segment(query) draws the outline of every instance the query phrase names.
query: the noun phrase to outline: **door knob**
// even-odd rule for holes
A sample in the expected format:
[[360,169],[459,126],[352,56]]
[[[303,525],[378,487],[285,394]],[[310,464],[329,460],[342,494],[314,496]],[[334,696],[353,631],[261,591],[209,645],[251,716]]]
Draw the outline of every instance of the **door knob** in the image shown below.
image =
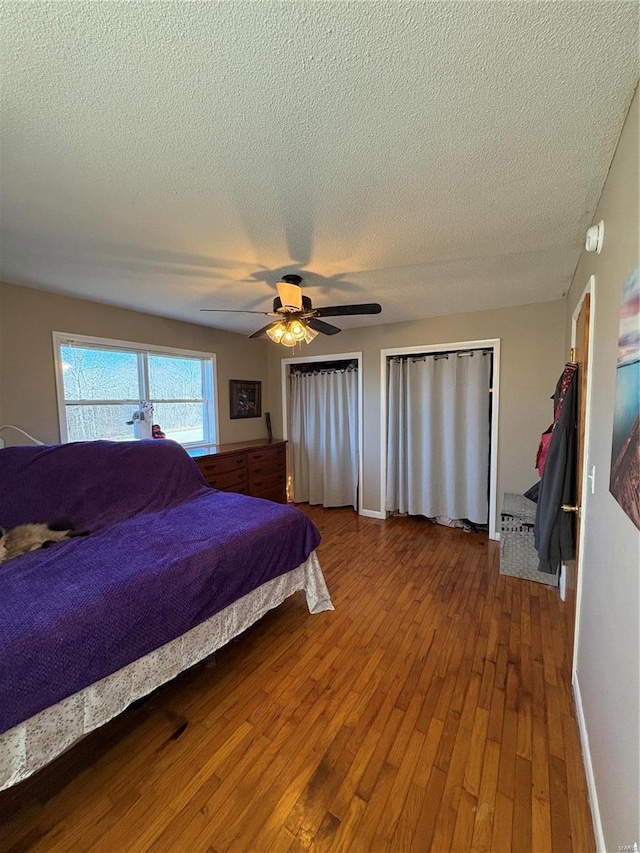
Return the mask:
[[569,512],[578,513],[580,508],[579,506],[576,506],[568,504],[563,504],[561,508],[565,512]]

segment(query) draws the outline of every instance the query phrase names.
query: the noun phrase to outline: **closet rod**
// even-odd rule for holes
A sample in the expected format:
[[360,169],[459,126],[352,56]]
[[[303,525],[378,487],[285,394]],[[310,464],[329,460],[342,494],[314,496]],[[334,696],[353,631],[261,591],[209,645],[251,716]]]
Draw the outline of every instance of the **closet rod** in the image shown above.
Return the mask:
[[482,348],[478,349],[455,350],[431,353],[417,353],[405,355],[398,355],[389,357],[389,361],[405,361],[410,359],[414,361],[423,360],[429,358],[436,360],[444,358],[448,359],[449,355],[456,355],[460,357],[477,353],[484,355],[493,354],[493,349]]

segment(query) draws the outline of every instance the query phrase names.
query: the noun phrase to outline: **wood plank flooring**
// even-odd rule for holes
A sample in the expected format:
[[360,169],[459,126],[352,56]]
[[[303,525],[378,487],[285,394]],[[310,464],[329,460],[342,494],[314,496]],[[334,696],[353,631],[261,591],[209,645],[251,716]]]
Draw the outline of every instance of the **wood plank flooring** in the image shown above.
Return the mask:
[[351,511],[303,507],[324,534],[319,553],[336,611],[309,616],[302,596],[294,596],[218,654],[214,666],[197,666],[87,738],[39,774],[0,795],[0,851],[128,851],[238,853],[289,853],[329,851],[433,853],[589,853],[595,849],[571,691],[566,612],[555,588],[498,575],[498,547],[485,536],[432,525],[424,519],[393,518],[386,522],[359,517]]

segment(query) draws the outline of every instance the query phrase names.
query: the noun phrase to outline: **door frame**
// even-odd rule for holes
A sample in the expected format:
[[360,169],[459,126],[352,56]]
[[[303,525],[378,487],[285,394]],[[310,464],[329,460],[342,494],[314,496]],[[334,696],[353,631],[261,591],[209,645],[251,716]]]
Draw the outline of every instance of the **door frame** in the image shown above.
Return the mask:
[[489,500],[489,539],[499,540],[500,534],[497,525],[498,428],[500,385],[500,354],[501,338],[492,339],[452,342],[440,344],[431,344],[406,347],[396,347],[381,350],[381,395],[380,406],[381,416],[380,429],[381,443],[380,447],[381,465],[380,477],[381,487],[381,517],[386,517],[387,419],[387,359],[396,355],[429,354],[454,350],[477,349],[493,349],[493,368],[490,451]]
[[[571,667],[573,683],[577,672],[578,646],[581,619],[582,575],[582,565],[584,554],[585,533],[586,529],[589,488],[595,489],[595,477],[588,477],[591,416],[592,406],[593,366],[593,355],[595,334],[596,294],[596,277],[592,274],[589,278],[572,314],[571,333],[571,348],[575,347],[577,323],[586,295],[590,294],[589,329],[589,344],[586,356],[588,368],[585,405],[585,422],[582,471],[582,492],[578,497],[580,509],[580,533],[577,545],[578,551],[578,559],[576,564],[577,580],[576,589],[573,652]],[[566,590],[561,583],[560,595],[564,601]],[[566,577],[564,564],[561,577]]]
[[289,369],[291,364],[295,364],[347,360],[357,361],[358,366],[357,370],[358,378],[357,384],[358,428],[358,504],[357,511],[359,515],[363,515],[363,404],[362,351],[358,352],[338,353],[328,353],[323,355],[294,357],[281,359],[281,388],[282,410],[283,438],[288,441],[289,380]]

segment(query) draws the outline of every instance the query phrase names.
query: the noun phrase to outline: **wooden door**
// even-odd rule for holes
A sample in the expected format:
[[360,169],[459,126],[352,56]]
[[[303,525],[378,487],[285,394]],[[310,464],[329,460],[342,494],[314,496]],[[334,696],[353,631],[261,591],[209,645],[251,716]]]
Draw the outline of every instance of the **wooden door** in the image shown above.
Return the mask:
[[[580,506],[582,493],[585,443],[586,405],[588,373],[590,293],[586,293],[576,323],[572,360],[578,364],[578,402],[576,480],[576,504]],[[581,519],[581,511],[577,511],[575,521],[575,531],[576,553],[575,560],[570,562],[567,567],[566,600],[567,604],[568,634],[571,644],[569,651],[569,660],[573,661],[577,595],[577,583],[580,557],[579,550]]]

